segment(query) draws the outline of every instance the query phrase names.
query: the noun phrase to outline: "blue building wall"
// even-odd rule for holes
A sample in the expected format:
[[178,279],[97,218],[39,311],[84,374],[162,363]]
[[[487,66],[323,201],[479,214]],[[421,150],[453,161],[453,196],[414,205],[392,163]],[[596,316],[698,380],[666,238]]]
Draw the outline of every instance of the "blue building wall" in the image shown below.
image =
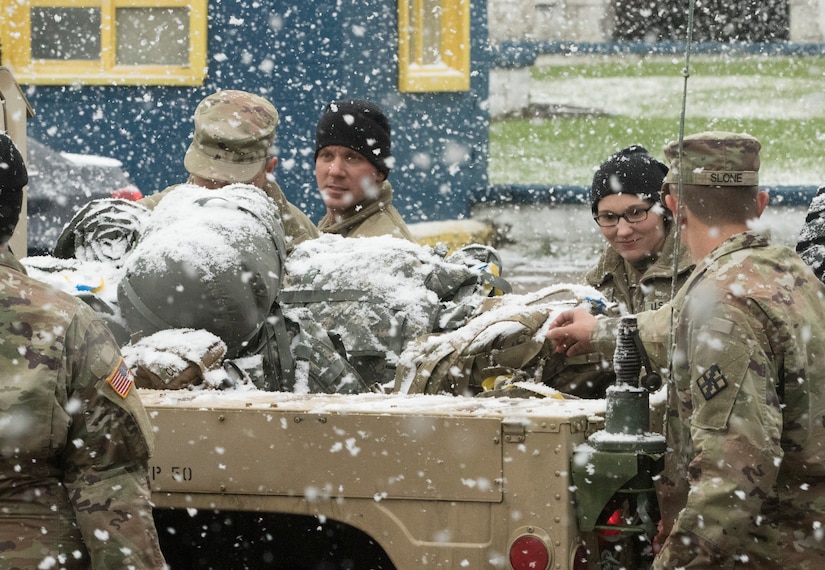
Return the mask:
[[487,111],[489,56],[486,2],[472,2],[471,53],[471,91],[463,92],[410,94],[398,92],[397,35],[397,0],[320,0],[300,2],[281,0],[254,3],[243,0],[209,1],[208,74],[203,87],[133,86],[23,86],[37,116],[29,122],[29,135],[60,151],[97,154],[119,158],[139,188],[147,194],[187,179],[182,160],[191,138],[193,112],[199,100],[218,89],[243,89],[261,94],[275,103],[281,118],[276,137],[280,164],[275,173],[288,198],[317,221],[323,212],[314,177],[314,129],[324,105],[337,97],[371,98],[385,110],[393,127],[392,140],[396,165],[389,178],[395,189],[397,207],[410,222],[468,216],[471,196],[487,187],[489,115]]

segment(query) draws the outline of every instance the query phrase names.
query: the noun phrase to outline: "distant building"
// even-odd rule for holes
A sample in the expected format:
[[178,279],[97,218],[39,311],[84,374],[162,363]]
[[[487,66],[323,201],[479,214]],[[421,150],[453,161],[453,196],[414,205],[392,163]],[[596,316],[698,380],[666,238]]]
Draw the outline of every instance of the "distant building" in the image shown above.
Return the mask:
[[[593,51],[607,53],[623,44],[637,44],[632,47],[638,54],[649,46],[650,50],[686,42],[687,2],[681,0],[488,0],[489,34],[492,50],[499,55],[491,65],[489,108],[492,118],[519,112],[529,106],[530,76],[529,68],[542,53],[572,54]],[[757,49],[786,50],[798,53],[825,53],[825,0],[707,0],[696,4],[692,40],[697,43],[752,44]]]
[[[488,0],[490,38],[493,43],[504,41],[544,41],[603,42],[629,39],[674,40],[674,32],[686,19],[687,1],[676,0]],[[697,40],[712,39],[723,41],[734,35],[741,41],[787,41],[797,43],[825,43],[825,0],[709,0],[696,5],[694,33]],[[709,38],[708,33],[718,37]]]
[[396,204],[409,221],[457,217],[468,212],[468,193],[488,185],[487,168],[489,117],[487,109],[489,58],[486,3],[467,0],[360,0],[356,2],[208,0],[143,0],[139,3],[108,0],[80,5],[58,0],[7,3],[0,16],[0,60],[11,70],[37,114],[28,122],[29,135],[60,151],[110,156],[121,160],[141,191],[150,193],[187,178],[182,162],[192,129],[192,114],[199,100],[218,89],[244,89],[269,97],[279,111],[277,176],[288,197],[318,220],[323,210],[314,179],[314,129],[324,105],[332,99],[348,97],[371,99],[384,108],[392,123],[396,165],[390,177],[396,190]]

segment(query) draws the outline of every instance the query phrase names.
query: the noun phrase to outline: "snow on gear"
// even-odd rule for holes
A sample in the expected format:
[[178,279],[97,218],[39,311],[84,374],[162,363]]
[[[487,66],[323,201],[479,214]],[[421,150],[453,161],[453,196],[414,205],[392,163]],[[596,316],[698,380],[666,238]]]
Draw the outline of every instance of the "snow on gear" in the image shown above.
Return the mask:
[[446,259],[454,263],[458,262],[463,263],[478,273],[484,291],[487,292],[487,296],[494,296],[512,292],[512,286],[501,275],[503,264],[500,254],[493,246],[481,244],[471,244],[460,248]]
[[205,330],[183,329],[168,329],[143,338],[122,348],[122,352],[125,360],[135,376],[135,385],[140,388],[159,389],[178,389],[201,385],[207,373],[220,367],[226,353],[226,345],[220,338]]
[[481,269],[478,258],[470,265],[456,257],[446,259],[431,248],[388,236],[348,239],[336,235],[326,234],[297,246],[287,260],[285,286],[280,298],[285,309],[306,308],[317,322],[341,340],[349,360],[368,384],[392,384],[397,358],[407,345],[422,335],[454,329],[464,324],[490,294],[490,287],[510,290],[505,280]]
[[75,214],[59,236],[53,253],[55,257],[64,259],[73,258],[83,261],[109,261],[119,267],[139,240],[150,213],[148,209],[136,202],[122,199],[101,199],[89,202]]
[[257,344],[252,346],[250,353],[260,358],[233,361],[240,371],[261,389],[271,391],[285,391],[304,394],[309,393],[329,393],[352,394],[367,392],[370,388],[346,358],[343,348],[326,329],[316,322],[313,314],[299,307],[283,310],[276,304]]
[[796,245],[796,251],[800,256],[813,270],[816,275],[821,281],[825,282],[825,186],[821,186],[812,200],[807,213],[804,225],[800,233],[799,239]]
[[[284,232],[274,202],[260,188],[236,183],[216,190],[184,185],[170,192],[154,210],[143,236],[131,255],[118,287],[118,303],[134,341],[170,329],[192,329],[208,331],[226,344],[224,367],[234,373],[237,381],[248,381],[263,390],[354,393],[366,391],[367,387],[332,342],[327,333],[306,315],[299,312],[282,312],[277,301],[282,286],[285,251]],[[200,374],[189,366],[183,368],[192,381],[188,384],[172,374],[165,374],[147,365],[147,382],[182,387],[201,381],[205,373],[217,366],[216,351],[210,348],[197,357],[178,356],[202,369]]]
[[[399,358],[395,379],[395,392],[414,394],[478,395],[484,392],[495,391],[495,395],[511,395],[507,388],[520,383],[544,384],[566,394],[593,397],[613,382],[615,376],[606,372],[609,364],[598,359],[594,361],[569,357],[555,352],[551,343],[544,341],[548,325],[559,311],[579,306],[585,307],[595,314],[601,314],[606,306],[602,295],[590,287],[574,285],[554,285],[526,295],[509,295],[488,299],[483,311],[463,326],[451,332],[422,339],[409,345]],[[600,386],[589,385],[591,381],[599,382]]]
[[169,194],[155,209],[142,238],[133,252],[118,288],[118,299],[121,311],[133,335],[144,336],[170,328],[204,329],[220,337],[227,344],[227,354],[230,358],[241,354],[260,332],[280,291],[285,251],[283,228],[274,212],[275,205],[260,189],[245,185],[233,185],[214,190],[191,186],[182,186]]

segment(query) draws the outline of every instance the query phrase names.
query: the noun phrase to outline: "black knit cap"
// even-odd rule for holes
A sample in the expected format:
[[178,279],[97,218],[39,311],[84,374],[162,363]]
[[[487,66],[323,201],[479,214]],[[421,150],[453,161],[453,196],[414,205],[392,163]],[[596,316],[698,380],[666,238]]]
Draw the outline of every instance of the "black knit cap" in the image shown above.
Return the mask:
[[316,147],[315,158],[322,148],[334,145],[343,146],[354,150],[365,157],[386,177],[392,164],[391,156],[390,123],[379,107],[366,100],[351,99],[334,101],[327,105],[316,129]]
[[598,204],[601,199],[611,194],[619,194],[623,193],[641,195],[655,202],[661,201],[660,192],[664,178],[668,171],[667,166],[650,155],[644,147],[639,145],[631,145],[610,156],[603,162],[595,173],[591,187],[591,208],[594,215],[598,212]]
[[21,154],[11,139],[6,135],[0,132],[0,243],[5,243],[10,239],[17,224],[22,207],[23,194],[22,189],[28,182],[27,170]]

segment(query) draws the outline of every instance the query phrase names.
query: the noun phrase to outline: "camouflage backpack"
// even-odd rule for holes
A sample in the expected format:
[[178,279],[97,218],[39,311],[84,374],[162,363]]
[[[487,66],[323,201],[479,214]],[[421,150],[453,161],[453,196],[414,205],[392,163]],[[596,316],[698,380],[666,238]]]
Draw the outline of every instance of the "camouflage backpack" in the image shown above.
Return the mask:
[[488,296],[509,290],[509,285],[491,270],[485,256],[489,248],[471,248],[446,258],[443,252],[390,236],[347,238],[332,234],[324,234],[319,238],[298,244],[287,259],[285,282],[280,298],[285,312],[303,307],[324,328],[340,339],[349,360],[368,385],[391,385],[398,357],[407,344],[423,335],[458,328],[464,324]]
[[284,232],[276,206],[266,194],[251,185],[235,184],[217,190],[183,185],[170,192],[154,210],[137,245],[125,261],[125,272],[118,285],[118,303],[132,338],[136,339],[169,329],[203,329],[217,336],[226,344],[227,365],[238,374],[248,376],[258,388],[266,390],[295,390],[307,392],[363,392],[366,387],[323,330],[307,315],[281,313],[278,301],[282,283],[285,251]]
[[527,295],[510,295],[489,300],[481,313],[462,327],[454,331],[421,339],[408,346],[399,359],[395,380],[395,392],[414,394],[445,394],[473,396],[482,394],[515,395],[508,389],[519,384],[545,385],[562,393],[583,397],[603,397],[604,391],[615,380],[606,358],[599,354],[584,355],[574,358],[556,353],[550,343],[544,340],[550,322],[559,311],[579,306],[587,307],[594,314],[601,314],[606,308],[604,297],[592,287],[572,285],[555,285]]
[[801,258],[811,267],[816,275],[821,281],[825,282],[825,186],[820,186],[810,204],[803,227],[801,230],[796,249]]

